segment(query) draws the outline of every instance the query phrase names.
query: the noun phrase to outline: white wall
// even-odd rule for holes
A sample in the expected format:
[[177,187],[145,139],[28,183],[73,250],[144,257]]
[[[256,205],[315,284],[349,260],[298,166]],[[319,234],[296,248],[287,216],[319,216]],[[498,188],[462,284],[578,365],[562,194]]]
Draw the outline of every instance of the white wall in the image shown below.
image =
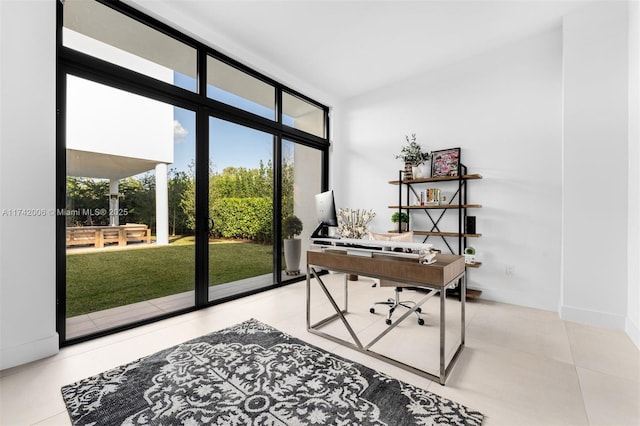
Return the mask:
[[[561,316],[566,319],[624,329],[627,309],[628,279],[627,247],[628,217],[628,100],[628,25],[627,4],[623,2],[601,2],[581,9],[565,18],[563,23],[564,113],[563,202],[563,284]],[[597,249],[597,255],[587,254],[587,249]]]
[[[484,180],[470,182],[470,201],[485,206],[477,211],[480,239],[469,242],[475,246],[483,267],[471,271],[469,286],[482,289],[484,298],[560,312],[565,319],[625,330],[639,346],[639,235],[638,60],[638,3],[629,2],[597,2],[566,16],[562,26],[480,55],[415,77],[339,104],[334,115],[335,137],[332,181],[338,205],[373,209],[379,214],[372,226],[377,230],[390,229],[388,205],[397,203],[397,188],[386,183],[397,176],[401,163],[392,156],[400,151],[406,134],[417,133],[419,143],[431,150],[459,146],[470,173],[482,173]],[[585,251],[596,248],[596,256]]]
[[629,264],[628,287],[628,310],[626,331],[638,347],[640,347],[640,202],[640,27],[640,2],[631,2],[629,17],[629,139],[629,161],[628,165],[629,175],[629,208],[628,221],[629,227],[628,260]]
[[[38,1],[4,1],[0,2],[0,49],[2,56],[0,67],[0,150],[0,230],[0,370],[9,367],[54,354],[58,351],[55,315],[55,217],[47,211],[55,207],[55,86],[55,2],[46,0]],[[47,212],[44,216],[10,216],[11,209],[38,209],[29,213]]]
[[[402,163],[394,158],[404,143],[404,135],[415,133],[419,143],[429,150],[462,147],[462,162],[468,166],[470,173],[482,173],[483,180],[469,182],[469,202],[482,204],[484,208],[468,213],[477,215],[477,229],[483,236],[470,242],[478,252],[477,258],[484,262],[481,268],[470,272],[469,287],[482,289],[484,298],[552,310],[558,310],[560,293],[562,87],[561,32],[559,28],[523,39],[501,48],[410,79],[339,105],[334,121],[336,128],[333,163],[333,186],[338,206],[374,209],[378,215],[373,224],[375,230],[391,230],[389,205],[397,204],[397,187],[387,183],[396,178]],[[513,275],[506,275],[507,267],[512,267]]]

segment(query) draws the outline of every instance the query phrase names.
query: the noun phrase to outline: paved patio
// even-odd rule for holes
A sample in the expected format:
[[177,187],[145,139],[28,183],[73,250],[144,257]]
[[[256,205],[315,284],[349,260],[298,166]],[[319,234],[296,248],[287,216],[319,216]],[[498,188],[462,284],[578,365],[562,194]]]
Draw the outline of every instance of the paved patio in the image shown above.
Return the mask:
[[[124,325],[133,322],[151,318],[182,309],[194,306],[195,300],[194,290],[186,292],[122,306],[68,318],[66,322],[66,338],[70,339]],[[209,287],[209,301],[229,297],[237,293],[249,292],[272,284],[272,273],[224,284]],[[286,275],[283,271],[281,280],[285,281],[298,277]]]

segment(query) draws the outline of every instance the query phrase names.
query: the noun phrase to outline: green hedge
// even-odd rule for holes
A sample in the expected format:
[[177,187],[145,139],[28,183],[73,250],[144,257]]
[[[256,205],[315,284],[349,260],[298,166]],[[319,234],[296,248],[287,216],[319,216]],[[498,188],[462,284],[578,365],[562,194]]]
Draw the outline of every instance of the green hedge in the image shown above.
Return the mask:
[[213,233],[215,237],[246,239],[262,242],[272,242],[272,234],[273,204],[271,198],[264,197],[256,198],[225,198],[215,199],[213,203],[211,215],[214,219],[215,223]]

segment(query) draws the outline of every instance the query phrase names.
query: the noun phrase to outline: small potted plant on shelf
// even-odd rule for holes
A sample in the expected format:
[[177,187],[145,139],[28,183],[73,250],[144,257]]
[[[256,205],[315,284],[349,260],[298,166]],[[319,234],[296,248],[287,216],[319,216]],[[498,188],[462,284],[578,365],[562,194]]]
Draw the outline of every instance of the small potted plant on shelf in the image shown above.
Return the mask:
[[431,157],[431,153],[423,151],[421,146],[417,143],[415,133],[410,136],[405,136],[407,144],[402,147],[400,154],[396,155],[395,158],[400,159],[405,162],[405,179],[410,179],[427,177],[430,171],[427,162]]
[[287,275],[299,275],[300,273],[299,266],[301,254],[301,240],[295,237],[301,234],[303,229],[303,225],[300,219],[294,215],[291,215],[286,218],[283,223],[284,252],[286,268],[285,271]]
[[396,212],[391,216],[391,221],[398,224],[396,228],[397,232],[406,232],[408,227],[409,217],[408,213],[402,212]]

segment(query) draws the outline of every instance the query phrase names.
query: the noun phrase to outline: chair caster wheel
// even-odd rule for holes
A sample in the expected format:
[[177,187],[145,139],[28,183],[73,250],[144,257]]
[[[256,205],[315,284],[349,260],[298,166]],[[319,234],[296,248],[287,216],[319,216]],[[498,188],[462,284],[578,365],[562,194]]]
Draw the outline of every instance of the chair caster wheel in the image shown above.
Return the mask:
[[386,319],[385,322],[387,325],[391,325],[392,323],[391,319]]
[[422,311],[420,307],[419,306],[416,310],[416,312],[421,313],[422,313]]
[[369,312],[373,314],[374,312],[375,314],[375,310],[373,307],[369,309]]
[[424,319],[420,318],[418,320],[418,324],[422,326],[422,325],[426,324],[425,323]]

